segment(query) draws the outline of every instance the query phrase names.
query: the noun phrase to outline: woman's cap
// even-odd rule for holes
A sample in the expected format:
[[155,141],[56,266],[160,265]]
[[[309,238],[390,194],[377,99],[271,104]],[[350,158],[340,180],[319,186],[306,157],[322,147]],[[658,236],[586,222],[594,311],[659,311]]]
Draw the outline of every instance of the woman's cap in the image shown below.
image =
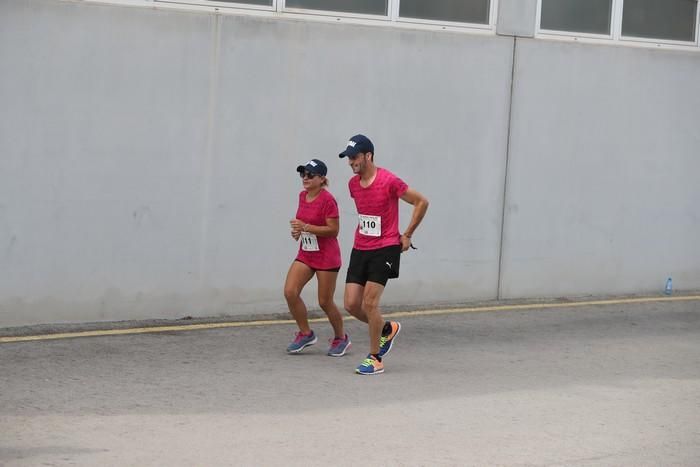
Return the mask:
[[317,159],[313,159],[309,161],[304,165],[299,165],[296,170],[297,172],[301,173],[306,172],[322,176],[326,176],[327,172],[327,167],[323,161]]

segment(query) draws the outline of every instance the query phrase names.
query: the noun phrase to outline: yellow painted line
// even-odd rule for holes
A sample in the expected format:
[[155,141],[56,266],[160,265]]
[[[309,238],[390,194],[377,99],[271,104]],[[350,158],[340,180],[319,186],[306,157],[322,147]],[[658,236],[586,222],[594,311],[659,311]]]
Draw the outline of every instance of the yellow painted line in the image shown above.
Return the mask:
[[[189,331],[194,330],[240,327],[259,326],[279,324],[294,324],[295,320],[263,320],[261,321],[253,321],[231,322],[199,324],[185,325],[164,326],[103,330],[86,331],[65,333],[9,337],[0,337],[0,343],[61,339],[83,337],[109,336],[165,332]],[[322,321],[321,318],[309,319],[310,322]]]
[[[522,310],[564,308],[590,306],[600,306],[662,302],[685,301],[695,301],[700,300],[700,295],[690,295],[688,296],[632,298],[554,303],[542,303],[465,307],[384,313],[383,317],[406,317],[457,314],[476,312],[511,311]],[[0,343],[7,343],[89,337],[140,334],[166,332],[174,332],[215,329],[290,324],[295,324],[294,320],[288,319],[284,320],[267,320],[232,322],[211,323],[133,328],[75,332],[11,337],[0,337]],[[310,322],[325,322],[326,317],[309,319]],[[352,319],[350,316],[343,319]]]
[[583,301],[569,302],[547,303],[538,303],[515,305],[477,306],[473,307],[424,310],[409,312],[396,312],[382,314],[387,317],[418,316],[453,314],[475,312],[527,310],[576,307],[587,306],[602,306],[622,304],[634,304],[654,302],[685,301],[693,301],[700,300],[700,295],[693,295],[691,296],[659,297],[653,297]]

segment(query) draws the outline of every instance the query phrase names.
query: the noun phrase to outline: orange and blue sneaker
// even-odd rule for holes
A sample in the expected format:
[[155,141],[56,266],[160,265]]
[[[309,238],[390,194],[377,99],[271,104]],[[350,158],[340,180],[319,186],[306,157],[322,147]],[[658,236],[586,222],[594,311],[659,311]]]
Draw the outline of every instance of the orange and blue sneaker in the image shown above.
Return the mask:
[[317,342],[317,338],[313,330],[307,335],[300,332],[295,333],[295,339],[291,342],[287,348],[287,353],[299,353],[305,348],[316,343]]
[[372,375],[379,374],[384,372],[384,367],[382,362],[373,356],[370,353],[356,369],[355,372],[362,375]]
[[381,336],[379,345],[380,343],[379,357],[383,357],[385,355],[389,353],[392,348],[394,340],[400,331],[401,327],[400,323],[393,321],[389,322],[391,329],[390,333],[386,336]]
[[349,350],[352,344],[349,337],[346,333],[343,338],[334,337],[330,342],[330,346],[327,354],[328,356],[339,357],[345,355],[346,351]]

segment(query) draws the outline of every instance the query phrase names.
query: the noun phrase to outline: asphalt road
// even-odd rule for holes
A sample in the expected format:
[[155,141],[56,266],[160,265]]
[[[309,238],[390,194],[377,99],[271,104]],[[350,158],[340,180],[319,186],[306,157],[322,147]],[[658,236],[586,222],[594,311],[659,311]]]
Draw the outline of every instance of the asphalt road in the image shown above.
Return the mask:
[[302,355],[287,355],[284,350],[295,329],[289,324],[180,332],[84,338],[0,344],[0,466],[80,465],[85,466],[319,466],[700,466],[700,301],[688,301],[402,317],[403,328],[391,353],[385,359],[386,373],[372,377],[353,374],[368,349],[366,326],[351,320],[346,323],[354,345],[347,357],[335,358],[325,356],[328,323],[314,324],[320,343]]

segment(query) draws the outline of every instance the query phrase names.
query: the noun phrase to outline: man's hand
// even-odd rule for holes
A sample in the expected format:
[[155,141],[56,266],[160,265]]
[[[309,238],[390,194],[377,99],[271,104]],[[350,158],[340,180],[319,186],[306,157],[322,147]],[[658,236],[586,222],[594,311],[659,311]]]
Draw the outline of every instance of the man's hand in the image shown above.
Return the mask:
[[415,190],[408,188],[405,193],[401,197],[402,200],[413,206],[413,213],[409,225],[401,236],[401,242],[402,252],[406,251],[410,248],[416,249],[411,243],[411,237],[427,212],[429,202],[423,195]]
[[410,248],[411,244],[411,238],[407,236],[402,234],[400,238],[401,246],[401,251],[404,252],[408,250]]

